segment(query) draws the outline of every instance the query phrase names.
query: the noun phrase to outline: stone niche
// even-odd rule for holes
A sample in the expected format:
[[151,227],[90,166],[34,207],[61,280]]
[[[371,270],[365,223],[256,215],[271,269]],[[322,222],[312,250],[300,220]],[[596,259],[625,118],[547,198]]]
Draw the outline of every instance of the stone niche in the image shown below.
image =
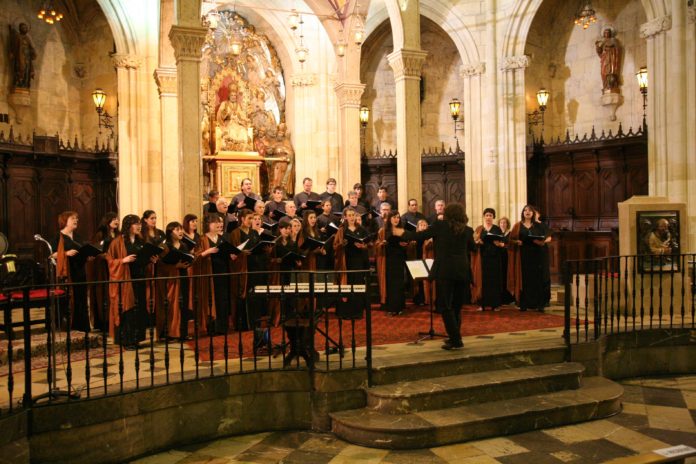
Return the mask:
[[[39,3],[22,0],[3,0],[0,15],[0,112],[9,114],[9,124],[0,123],[0,130],[9,131],[9,125],[13,126],[15,135],[29,136],[32,132],[42,135],[58,135],[73,142],[76,136],[81,143],[93,145],[98,135],[98,121],[91,94],[95,88],[101,88],[107,93],[106,110],[114,117],[117,112],[117,84],[116,73],[110,55],[114,48],[114,40],[105,17],[97,2],[79,1],[77,11],[66,12],[66,18],[58,24],[50,25],[37,19],[34,8]],[[9,26],[18,29],[20,22],[29,25],[29,33],[37,55],[33,63],[35,73],[25,98],[18,99],[13,91],[12,67],[8,52],[10,36]]]
[[[593,126],[599,136],[602,130],[616,132],[620,122],[625,132],[631,127],[636,131],[642,124],[642,97],[634,74],[643,66],[647,65],[646,41],[639,36],[639,25],[647,21],[645,11],[639,0],[599,0],[591,2],[597,14],[597,22],[584,31],[570,20],[576,12],[577,2],[558,2],[545,0],[539,9],[531,25],[524,53],[532,58],[525,74],[525,96],[528,112],[537,109],[536,92],[543,87],[551,93],[545,116],[545,139],[549,140],[550,136],[564,136],[567,129],[572,137],[591,133]],[[603,94],[600,61],[595,49],[595,41],[601,39],[602,29],[607,25],[615,28],[617,38],[622,48],[619,81],[620,94]]]

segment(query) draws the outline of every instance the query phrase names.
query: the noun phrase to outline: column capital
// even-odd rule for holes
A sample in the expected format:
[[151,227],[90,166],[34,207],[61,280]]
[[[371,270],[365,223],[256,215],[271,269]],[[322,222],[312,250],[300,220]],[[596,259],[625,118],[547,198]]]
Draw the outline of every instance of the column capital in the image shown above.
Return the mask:
[[692,24],[696,23],[696,5],[691,5],[687,7],[687,18],[688,22]]
[[649,39],[654,37],[658,35],[671,29],[672,25],[672,15],[667,15],[661,17],[655,18],[645,23],[640,26],[640,37],[644,39]]
[[310,87],[315,85],[317,80],[316,74],[312,73],[299,73],[301,74],[296,74],[292,76],[290,82],[293,87]]
[[169,96],[177,96],[177,69],[173,67],[161,67],[155,69],[153,76],[157,85],[160,97]]
[[466,78],[474,77],[479,76],[485,73],[486,68],[484,62],[479,62],[477,63],[461,65],[460,70],[460,76]]
[[361,98],[365,88],[365,84],[350,82],[342,82],[335,85],[334,89],[337,95],[339,106],[341,108],[350,107],[359,108],[361,105]]
[[144,60],[141,56],[133,54],[123,54],[115,53],[111,55],[111,59],[112,63],[115,68],[133,69],[137,69],[142,65]]
[[530,57],[527,55],[519,55],[515,56],[508,56],[503,58],[500,69],[503,71],[513,71],[519,69],[523,69],[528,67],[530,62]]
[[396,80],[403,79],[420,79],[422,67],[428,54],[426,51],[411,49],[400,49],[393,52],[387,56],[388,62],[392,69]]
[[176,61],[200,61],[202,54],[202,49],[207,33],[207,29],[202,27],[181,26],[173,25],[170,30],[169,34],[169,38],[174,50]]

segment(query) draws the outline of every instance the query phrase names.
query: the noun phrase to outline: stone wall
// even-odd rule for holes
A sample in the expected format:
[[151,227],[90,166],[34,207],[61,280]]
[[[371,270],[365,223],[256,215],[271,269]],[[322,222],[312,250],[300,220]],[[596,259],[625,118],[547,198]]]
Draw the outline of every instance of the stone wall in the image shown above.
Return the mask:
[[[461,85],[458,73],[462,62],[456,47],[449,36],[435,23],[421,16],[421,49],[429,53],[422,68],[421,101],[421,144],[422,148],[439,147],[444,141],[446,148],[453,144],[453,128],[448,103],[454,97],[461,99]],[[376,151],[391,150],[396,149],[396,110],[394,73],[387,60],[387,55],[393,51],[392,35],[387,21],[377,28],[363,46],[361,68],[361,80],[366,86],[362,101],[371,111],[370,120],[366,132],[366,141],[365,146],[368,153]]]
[[[0,10],[0,107],[0,113],[9,113],[10,124],[0,124],[0,130],[9,131],[9,125],[14,126],[15,132],[27,135],[34,131],[39,134],[60,135],[73,141],[76,135],[80,141],[93,145],[98,132],[97,117],[91,95],[94,88],[101,87],[108,94],[106,108],[111,115],[116,115],[116,75],[110,56],[114,48],[112,35],[105,17],[95,2],[93,6],[80,11],[77,22],[66,16],[62,22],[50,25],[36,18],[33,2],[26,2],[22,0],[6,0]],[[31,38],[37,53],[34,63],[35,77],[31,84],[30,106],[24,109],[12,106],[9,95],[12,87],[12,66],[8,54],[10,24],[16,29],[23,22],[29,25]]]
[[[639,25],[646,21],[644,9],[638,0],[601,0],[593,3],[597,16],[597,22],[585,30],[571,22],[577,5],[572,2],[544,2],[536,15],[530,30],[525,52],[531,59],[526,74],[526,105],[529,113],[537,108],[536,93],[542,86],[551,93],[545,119],[545,137],[563,135],[567,129],[571,136],[589,134],[594,126],[598,133],[602,130],[616,130],[621,122],[625,131],[630,127],[637,129],[642,123],[642,99],[635,76],[640,67],[647,65],[646,44],[639,36]],[[616,121],[610,121],[610,109],[601,105],[602,87],[600,67],[600,59],[595,50],[595,41],[599,40],[605,25],[612,25],[616,30],[616,36],[623,48],[621,71],[621,101],[616,111]]]

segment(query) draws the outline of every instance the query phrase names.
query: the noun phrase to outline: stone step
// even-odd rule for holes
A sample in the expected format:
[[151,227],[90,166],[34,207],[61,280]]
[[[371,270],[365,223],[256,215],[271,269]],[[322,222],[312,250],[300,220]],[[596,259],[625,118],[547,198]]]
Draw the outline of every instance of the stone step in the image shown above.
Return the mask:
[[623,387],[611,381],[600,377],[585,378],[580,388],[491,402],[405,414],[390,414],[366,408],[332,413],[332,431],[342,439],[359,445],[377,448],[402,449],[427,448],[494,436],[505,435],[558,426],[607,417],[620,412]]
[[435,351],[426,351],[421,355],[395,356],[385,360],[373,360],[373,385],[383,385],[403,381],[433,378],[456,375],[548,364],[561,363],[565,361],[565,348],[561,346],[550,348],[530,348],[518,349],[511,347],[493,347],[489,350],[472,353],[466,347],[462,350],[454,351],[439,350]]
[[367,390],[367,408],[390,414],[399,414],[495,401],[569,389],[579,389],[581,376],[584,371],[584,366],[578,363],[561,363],[549,365],[534,366],[458,375],[412,381],[408,381],[379,386]]

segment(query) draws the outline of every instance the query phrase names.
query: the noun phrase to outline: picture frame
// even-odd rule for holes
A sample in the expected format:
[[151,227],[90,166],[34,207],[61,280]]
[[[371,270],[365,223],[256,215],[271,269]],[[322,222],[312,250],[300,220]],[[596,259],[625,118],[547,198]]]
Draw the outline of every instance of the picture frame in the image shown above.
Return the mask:
[[664,272],[680,272],[680,221],[679,210],[662,210],[660,211],[640,211],[636,213],[636,223],[638,266],[641,273]]

